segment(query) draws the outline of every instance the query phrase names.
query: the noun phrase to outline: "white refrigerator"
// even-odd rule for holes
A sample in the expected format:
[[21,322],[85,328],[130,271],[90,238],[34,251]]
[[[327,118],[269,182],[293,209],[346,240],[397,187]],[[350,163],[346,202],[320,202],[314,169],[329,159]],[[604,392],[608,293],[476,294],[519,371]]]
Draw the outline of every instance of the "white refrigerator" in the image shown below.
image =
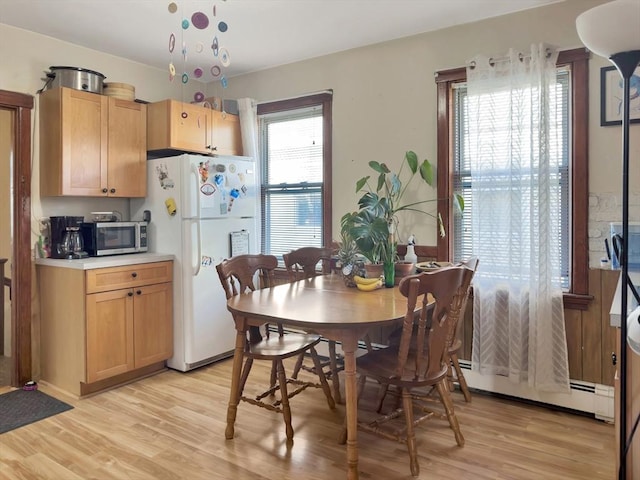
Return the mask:
[[131,219],[142,220],[146,209],[151,213],[148,231],[150,252],[174,254],[174,356],[166,363],[173,369],[186,371],[232,355],[235,343],[235,331],[231,315],[226,306],[226,300],[215,266],[222,260],[241,253],[259,253],[258,176],[255,162],[250,157],[221,156],[217,157],[183,154],[177,156],[147,160],[148,173],[147,194],[146,199],[131,199]]

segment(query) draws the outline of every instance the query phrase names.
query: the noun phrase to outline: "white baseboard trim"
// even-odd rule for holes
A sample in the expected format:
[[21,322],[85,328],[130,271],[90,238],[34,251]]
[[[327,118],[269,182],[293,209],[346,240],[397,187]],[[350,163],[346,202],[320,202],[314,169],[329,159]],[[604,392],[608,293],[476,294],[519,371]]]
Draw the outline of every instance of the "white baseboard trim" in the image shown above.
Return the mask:
[[461,365],[465,370],[464,375],[469,387],[480,390],[528,400],[592,414],[598,419],[612,423],[614,419],[614,387],[578,381],[570,381],[571,389],[569,393],[540,392],[530,387],[526,384],[510,382],[506,377],[494,375],[484,375],[470,369],[470,361],[460,361]]
[[[598,419],[610,423],[614,423],[614,387],[605,385],[571,380],[570,385],[571,389],[569,393],[540,392],[533,389],[526,384],[514,384],[505,377],[494,375],[483,375],[478,372],[471,370],[471,362],[464,360],[460,360],[460,364],[464,371],[465,378],[470,388],[479,390],[527,400],[577,411],[592,414]],[[328,357],[327,340],[323,339],[317,347],[318,355]],[[360,342],[356,357],[366,353],[364,342]],[[339,343],[337,345],[337,353],[342,353]],[[385,348],[374,344],[374,348]]]

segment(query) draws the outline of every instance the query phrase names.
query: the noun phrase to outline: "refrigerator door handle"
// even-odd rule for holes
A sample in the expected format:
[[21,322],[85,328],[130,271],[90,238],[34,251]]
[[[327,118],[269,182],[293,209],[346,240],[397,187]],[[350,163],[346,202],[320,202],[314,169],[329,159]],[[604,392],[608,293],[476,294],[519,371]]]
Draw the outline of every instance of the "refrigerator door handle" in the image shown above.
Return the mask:
[[196,211],[194,216],[199,219],[201,216],[201,200],[200,195],[201,195],[199,183],[199,173],[198,168],[196,164],[191,164],[191,173],[193,174],[194,182],[194,192],[196,200],[196,207],[195,205]]
[[197,259],[196,266],[194,274],[194,277],[199,275],[202,262],[201,241],[201,223],[200,219],[197,219],[196,222],[197,231],[196,235],[197,237],[196,241],[197,245]]

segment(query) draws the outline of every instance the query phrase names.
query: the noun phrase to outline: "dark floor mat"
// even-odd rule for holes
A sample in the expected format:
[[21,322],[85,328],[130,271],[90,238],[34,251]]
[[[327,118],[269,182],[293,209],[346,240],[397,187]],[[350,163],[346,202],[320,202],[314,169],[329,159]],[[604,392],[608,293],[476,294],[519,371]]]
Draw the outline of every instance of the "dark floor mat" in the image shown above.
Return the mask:
[[71,409],[74,407],[37,390],[15,390],[10,392],[0,395],[0,434],[63,412]]

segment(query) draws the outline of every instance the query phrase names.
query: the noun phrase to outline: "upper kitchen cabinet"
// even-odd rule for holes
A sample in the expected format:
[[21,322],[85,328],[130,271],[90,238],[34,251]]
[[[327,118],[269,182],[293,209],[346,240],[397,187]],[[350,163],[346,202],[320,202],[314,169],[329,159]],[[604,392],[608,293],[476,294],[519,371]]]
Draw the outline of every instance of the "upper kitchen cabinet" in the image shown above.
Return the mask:
[[213,153],[224,155],[242,155],[243,153],[239,116],[215,110],[211,110],[212,114],[212,140],[211,144]]
[[200,106],[169,99],[148,105],[147,134],[149,152],[154,152],[158,155],[169,153],[173,151],[182,151],[205,154],[236,155],[242,155],[242,147],[239,120],[238,116],[214,110]]
[[146,105],[135,102],[67,88],[54,88],[42,93],[40,99],[40,182],[41,196],[145,197],[146,193]]

